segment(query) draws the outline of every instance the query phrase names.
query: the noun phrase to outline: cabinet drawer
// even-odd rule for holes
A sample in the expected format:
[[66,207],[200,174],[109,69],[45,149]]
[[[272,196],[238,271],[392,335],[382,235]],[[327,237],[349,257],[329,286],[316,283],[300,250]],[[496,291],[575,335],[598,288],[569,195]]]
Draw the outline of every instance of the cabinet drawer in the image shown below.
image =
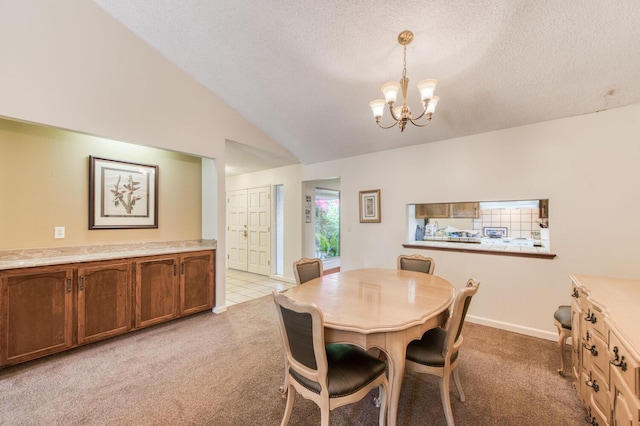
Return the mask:
[[610,336],[609,353],[611,368],[616,370],[632,392],[634,392],[636,398],[640,398],[640,370],[638,361],[630,356],[628,351],[618,338],[615,333],[612,332]]
[[584,396],[590,406],[595,406],[600,412],[607,413],[609,409],[608,384],[600,373],[596,369],[591,369],[587,371],[583,371],[581,386],[585,386],[585,392]]
[[604,377],[607,384],[609,380],[609,360],[608,347],[604,340],[599,337],[598,333],[594,332],[589,323],[582,339],[581,350],[582,348],[582,355],[585,368],[597,368],[599,373]]
[[574,283],[573,286],[571,295],[574,301],[582,312],[586,312],[590,305],[590,304],[587,298],[587,294],[582,290],[582,288]]
[[605,316],[602,312],[601,308],[594,304],[589,304],[588,308],[583,313],[583,320],[587,325],[587,329],[591,330],[592,333],[598,335],[604,342],[608,344],[608,339],[606,335],[606,330],[604,319]]

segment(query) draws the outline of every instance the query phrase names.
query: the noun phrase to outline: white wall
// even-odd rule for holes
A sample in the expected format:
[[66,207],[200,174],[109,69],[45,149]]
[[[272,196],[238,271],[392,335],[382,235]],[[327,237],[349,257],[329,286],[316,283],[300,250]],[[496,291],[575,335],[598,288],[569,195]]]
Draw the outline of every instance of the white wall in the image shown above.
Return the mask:
[[[637,186],[640,181],[640,104],[613,110],[488,133],[301,167],[299,180],[307,181],[339,176],[341,184],[342,227],[341,266],[343,270],[367,267],[395,267],[398,254],[417,252],[436,258],[436,272],[461,288],[470,276],[481,280],[481,287],[470,308],[469,320],[545,338],[557,339],[552,316],[558,305],[570,303],[570,274],[591,274],[640,279],[640,247],[636,241],[640,236],[640,220],[631,220],[640,209],[640,196]],[[452,252],[403,249],[406,236],[406,205],[412,203],[480,200],[539,199],[550,199],[550,222],[552,251],[558,255],[554,260]],[[358,191],[381,188],[381,224],[358,223]],[[300,239],[292,243],[300,226],[302,201],[292,206],[291,216],[285,219],[288,244],[299,251],[290,254],[290,259],[302,257]],[[287,180],[288,169],[274,169],[260,179]],[[244,184],[250,187],[253,176],[243,176]]]

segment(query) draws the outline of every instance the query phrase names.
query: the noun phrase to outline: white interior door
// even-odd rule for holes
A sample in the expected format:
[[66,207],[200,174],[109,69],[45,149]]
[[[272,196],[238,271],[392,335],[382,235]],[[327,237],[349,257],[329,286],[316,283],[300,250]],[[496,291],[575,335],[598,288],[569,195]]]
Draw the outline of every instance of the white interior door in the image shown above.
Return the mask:
[[255,188],[247,190],[248,212],[248,272],[265,275],[270,275],[271,271],[270,262],[271,258],[270,254],[271,242],[270,228],[271,220],[271,206],[270,187]]
[[228,192],[227,201],[227,251],[228,257],[227,264],[228,268],[248,271],[247,254],[248,240],[247,217],[247,190],[237,190]]

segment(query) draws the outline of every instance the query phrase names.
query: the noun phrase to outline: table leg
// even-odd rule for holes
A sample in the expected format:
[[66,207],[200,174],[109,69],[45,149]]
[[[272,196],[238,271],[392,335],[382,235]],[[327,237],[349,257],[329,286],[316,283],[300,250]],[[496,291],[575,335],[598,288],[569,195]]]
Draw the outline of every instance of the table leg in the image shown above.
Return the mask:
[[385,353],[387,354],[389,373],[389,393],[388,418],[387,424],[390,426],[396,426],[398,406],[405,365],[406,347],[407,343],[405,337],[396,334],[387,335]]

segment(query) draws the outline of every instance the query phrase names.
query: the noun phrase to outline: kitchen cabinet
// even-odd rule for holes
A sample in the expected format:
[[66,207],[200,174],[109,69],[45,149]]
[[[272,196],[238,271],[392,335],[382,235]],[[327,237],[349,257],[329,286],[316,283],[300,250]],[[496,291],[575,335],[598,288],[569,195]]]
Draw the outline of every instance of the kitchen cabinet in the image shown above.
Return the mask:
[[213,282],[214,262],[214,252],[210,251],[203,252],[191,253],[180,257],[180,304],[179,315],[185,315],[213,308],[215,299]]
[[463,203],[451,203],[451,218],[479,218],[479,203],[475,202],[465,202]]
[[549,201],[548,199],[543,199],[539,200],[539,218],[548,218]]
[[420,204],[416,205],[416,218],[448,218],[450,213],[450,203],[435,203],[433,204]]
[[213,308],[215,297],[215,277],[214,273],[215,249],[101,261],[63,264],[56,266],[39,266],[0,270],[0,366],[16,364],[167,321],[183,316]]
[[176,258],[172,256],[168,257],[164,256],[138,260],[134,263],[135,277],[135,327],[140,328],[160,323],[177,317],[178,285]]
[[77,270],[77,344],[84,344],[103,339],[127,332],[131,330],[130,285],[131,278],[129,261],[107,261],[79,266]]
[[430,218],[434,219],[443,218],[479,218],[479,203],[473,202],[465,202],[463,203],[443,203],[421,204],[417,204],[415,207],[415,218]]
[[137,261],[135,265],[136,276],[135,280],[136,296],[135,328],[157,324],[184,315],[201,311],[213,307],[214,298],[213,275],[213,253],[210,251],[194,253],[178,256],[148,258]]
[[592,424],[607,425],[638,425],[640,420],[640,354],[636,343],[640,341],[640,328],[637,321],[637,307],[640,302],[640,281],[600,277],[580,276],[572,276],[573,285],[572,316],[572,336],[573,346],[572,359],[574,363],[573,370],[579,395],[588,413],[587,418]]
[[73,347],[73,268],[62,266],[58,267],[44,267],[31,270],[23,270],[2,274],[0,280],[1,285],[0,290],[0,348],[0,365],[13,364],[58,352]]

